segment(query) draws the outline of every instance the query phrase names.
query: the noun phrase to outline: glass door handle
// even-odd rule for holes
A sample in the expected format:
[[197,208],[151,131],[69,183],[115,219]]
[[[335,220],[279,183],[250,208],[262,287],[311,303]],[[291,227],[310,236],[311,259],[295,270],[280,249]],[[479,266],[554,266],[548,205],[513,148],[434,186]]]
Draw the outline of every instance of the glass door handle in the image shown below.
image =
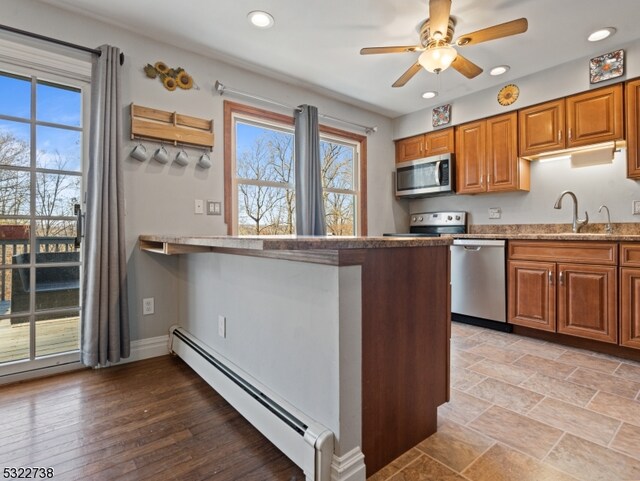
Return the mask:
[[82,235],[82,212],[80,204],[74,204],[74,213],[77,217],[76,222],[76,237],[74,241],[74,245],[76,249],[80,247],[81,243]]

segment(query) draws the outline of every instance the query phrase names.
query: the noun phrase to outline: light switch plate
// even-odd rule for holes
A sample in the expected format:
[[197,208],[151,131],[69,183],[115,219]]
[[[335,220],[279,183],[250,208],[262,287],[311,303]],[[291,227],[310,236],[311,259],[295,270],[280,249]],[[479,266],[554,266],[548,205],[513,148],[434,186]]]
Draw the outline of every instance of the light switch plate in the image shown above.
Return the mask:
[[221,202],[217,202],[212,200],[207,200],[207,215],[221,215]]
[[635,215],[640,215],[640,200],[636,200],[632,201],[632,214]]

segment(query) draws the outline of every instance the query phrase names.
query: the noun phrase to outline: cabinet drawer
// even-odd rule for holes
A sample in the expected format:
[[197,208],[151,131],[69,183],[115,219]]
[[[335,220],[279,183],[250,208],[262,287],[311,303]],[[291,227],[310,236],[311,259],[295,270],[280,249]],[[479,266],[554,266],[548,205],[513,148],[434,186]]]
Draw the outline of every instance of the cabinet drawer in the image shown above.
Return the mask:
[[630,267],[640,267],[640,243],[622,243],[620,246],[620,257],[621,255],[620,264],[621,266]]
[[509,241],[508,245],[509,259],[557,262],[566,262],[592,264],[607,265],[617,265],[618,257],[617,245],[613,243],[566,241],[555,242],[543,241]]

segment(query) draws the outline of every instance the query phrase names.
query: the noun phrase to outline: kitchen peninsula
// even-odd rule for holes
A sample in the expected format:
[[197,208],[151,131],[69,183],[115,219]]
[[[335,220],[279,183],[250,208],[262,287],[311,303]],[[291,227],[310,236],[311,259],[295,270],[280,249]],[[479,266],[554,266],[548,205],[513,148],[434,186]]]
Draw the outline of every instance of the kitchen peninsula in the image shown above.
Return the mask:
[[372,474],[437,430],[437,406],[447,401],[449,389],[449,238],[331,237],[184,237],[160,235],[141,235],[139,241],[141,250],[163,254],[178,254],[179,300],[179,328],[231,363],[274,396],[332,432],[335,438],[330,470],[332,479],[363,480]]

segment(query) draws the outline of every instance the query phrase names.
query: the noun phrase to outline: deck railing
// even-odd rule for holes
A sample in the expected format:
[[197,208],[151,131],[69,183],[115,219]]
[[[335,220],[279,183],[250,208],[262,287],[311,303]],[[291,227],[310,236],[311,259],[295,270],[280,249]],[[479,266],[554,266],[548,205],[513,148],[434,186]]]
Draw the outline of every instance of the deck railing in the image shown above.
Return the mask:
[[[37,253],[58,252],[74,252],[78,249],[75,246],[75,237],[40,236],[36,238],[35,248]],[[3,265],[7,267],[11,267],[12,263],[6,256],[13,258],[14,255],[29,253],[29,239],[0,239],[0,253]],[[7,300],[10,286],[7,280],[7,272],[5,271],[0,277],[0,302]]]

